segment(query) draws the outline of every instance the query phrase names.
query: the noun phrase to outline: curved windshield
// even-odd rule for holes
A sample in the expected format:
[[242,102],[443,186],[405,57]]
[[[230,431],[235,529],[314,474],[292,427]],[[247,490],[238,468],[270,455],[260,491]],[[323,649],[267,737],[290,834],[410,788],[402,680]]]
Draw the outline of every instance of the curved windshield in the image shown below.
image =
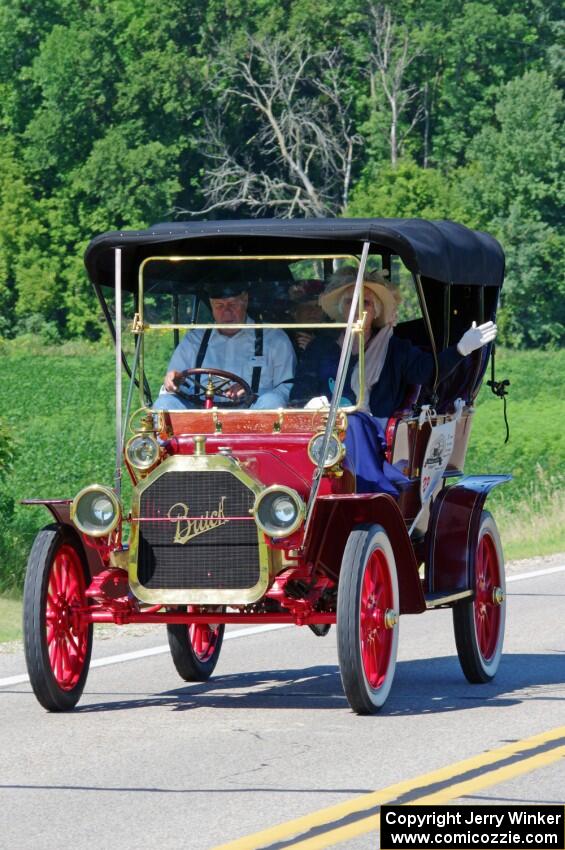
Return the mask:
[[[356,310],[350,311],[359,265],[358,256],[324,255],[312,257],[219,257],[211,258],[159,257],[146,259],[140,266],[137,327],[143,330],[139,367],[145,374],[154,407],[166,410],[221,408],[268,410],[322,407],[331,403],[336,386],[343,385],[339,405],[350,410],[359,404],[363,390],[363,345],[359,355],[359,340],[368,321],[375,321],[375,296],[378,286],[361,294]],[[394,261],[383,268],[381,255],[370,255],[365,272],[389,284],[387,290],[397,290],[403,272]],[[344,381],[338,381],[338,363],[348,323],[354,330],[354,341]],[[398,298],[394,317],[387,311],[387,320],[397,320]],[[388,311],[390,298],[385,291]]]

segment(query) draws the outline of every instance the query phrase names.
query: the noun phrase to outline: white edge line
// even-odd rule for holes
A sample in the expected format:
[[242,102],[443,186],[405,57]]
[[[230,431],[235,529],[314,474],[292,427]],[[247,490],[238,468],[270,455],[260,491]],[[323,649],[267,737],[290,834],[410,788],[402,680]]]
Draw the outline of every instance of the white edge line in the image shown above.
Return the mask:
[[[162,645],[156,647],[114,655],[92,661],[91,668],[101,667],[158,655],[169,652],[169,645]],[[293,624],[266,624],[227,632],[224,637],[225,640],[251,636],[256,634],[290,627]],[[565,571],[565,564],[547,569],[507,576],[505,581],[508,583],[545,575],[549,575]],[[29,677],[24,674],[0,679],[0,687],[4,687],[29,682]]]
[[544,570],[535,571],[507,576],[506,583],[528,579],[534,577],[552,574],[565,571],[565,565],[561,565],[552,568],[548,568]]
[[[91,668],[101,667],[158,655],[170,652],[168,644],[135,651],[114,655],[93,660],[90,665]],[[224,640],[234,639],[238,638],[251,636],[259,633],[282,629],[290,627],[293,624],[264,624],[260,625],[226,632],[224,636]],[[0,687],[20,684],[29,682],[29,676],[23,674],[0,679]]]

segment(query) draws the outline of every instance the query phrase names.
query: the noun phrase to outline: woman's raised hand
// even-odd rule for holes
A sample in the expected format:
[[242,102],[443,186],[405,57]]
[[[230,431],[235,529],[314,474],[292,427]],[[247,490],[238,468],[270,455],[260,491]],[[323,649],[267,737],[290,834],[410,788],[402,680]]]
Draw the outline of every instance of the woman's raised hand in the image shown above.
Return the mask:
[[470,328],[464,333],[457,345],[457,350],[462,356],[466,356],[490,342],[494,340],[497,334],[497,326],[491,321],[486,322],[478,326],[474,320]]

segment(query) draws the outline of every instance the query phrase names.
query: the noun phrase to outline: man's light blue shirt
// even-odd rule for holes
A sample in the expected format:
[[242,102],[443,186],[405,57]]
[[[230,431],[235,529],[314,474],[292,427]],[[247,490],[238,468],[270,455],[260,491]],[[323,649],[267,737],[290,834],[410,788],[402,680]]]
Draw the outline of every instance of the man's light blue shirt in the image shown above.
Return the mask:
[[[212,328],[202,366],[231,372],[247,381],[251,386],[254,367],[261,366],[261,372],[258,393],[260,397],[268,393],[269,402],[268,407],[274,408],[287,406],[296,364],[296,356],[292,345],[286,333],[278,329],[263,329],[263,356],[255,356],[255,330],[242,329],[232,336],[228,336]],[[181,371],[195,367],[197,356],[205,331],[201,330],[188,331],[177,347],[170,360],[167,371]],[[246,324],[255,324],[251,318],[246,317]],[[256,406],[265,407],[264,403]]]

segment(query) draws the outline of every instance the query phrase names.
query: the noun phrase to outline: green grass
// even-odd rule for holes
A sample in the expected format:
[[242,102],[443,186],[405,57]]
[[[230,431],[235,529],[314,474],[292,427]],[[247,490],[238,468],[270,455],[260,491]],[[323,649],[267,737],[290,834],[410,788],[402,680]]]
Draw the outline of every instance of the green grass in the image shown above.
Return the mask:
[[20,600],[13,598],[0,596],[0,642],[21,640],[22,636],[22,604]]
[[515,477],[512,482],[497,489],[489,497],[487,505],[494,515],[499,526],[507,558],[522,558],[565,551],[565,433],[562,425],[563,407],[562,377],[565,372],[565,351],[517,351],[499,350],[496,356],[497,380],[508,377],[510,384],[507,404],[511,439],[504,445],[503,401],[494,396],[485,383],[480,392],[466,463],[466,473],[509,472]]
[[540,469],[538,480],[528,486],[520,501],[512,502],[509,498],[499,497],[498,503],[492,501],[487,505],[494,512],[501,535],[505,553],[507,559],[525,558],[565,551],[565,477],[546,478]]
[[[111,484],[114,464],[113,441],[114,422],[113,405],[114,386],[113,375],[113,355],[110,349],[73,346],[67,349],[30,351],[0,352],[0,396],[4,401],[1,414],[17,438],[18,452],[14,470],[5,486],[16,499],[73,497],[80,488],[95,481]],[[21,588],[27,555],[37,530],[52,520],[46,508],[17,506],[14,519],[2,536],[0,589]]]
[[512,472],[516,480],[509,490],[512,499],[521,500],[527,486],[539,479],[539,468],[550,477],[561,475],[565,456],[565,432],[562,426],[563,406],[562,377],[565,373],[565,350],[552,352],[533,351],[529,352],[513,352],[501,350],[496,356],[497,378],[509,377],[508,415],[510,426],[510,442],[504,446],[503,402],[492,394],[485,381],[480,393],[466,464],[466,472]]
[[[32,339],[0,347],[0,397],[4,401],[1,415],[16,434],[20,446],[15,468],[6,486],[17,500],[27,497],[57,498],[74,496],[82,486],[95,482],[112,484],[114,463],[114,357],[109,345],[68,344],[57,348],[46,348]],[[504,446],[503,404],[484,386],[480,393],[466,464],[466,472],[511,472],[515,477],[512,483],[494,491],[487,503],[500,525],[508,557],[522,557],[565,550],[565,481],[562,469],[565,456],[565,432],[562,426],[562,400],[561,377],[565,372],[565,351],[497,352],[497,379],[508,377],[511,381],[508,407],[511,435],[510,442]],[[17,506],[14,520],[0,529],[0,590],[20,590],[27,556],[37,530],[52,520],[46,509]]]

